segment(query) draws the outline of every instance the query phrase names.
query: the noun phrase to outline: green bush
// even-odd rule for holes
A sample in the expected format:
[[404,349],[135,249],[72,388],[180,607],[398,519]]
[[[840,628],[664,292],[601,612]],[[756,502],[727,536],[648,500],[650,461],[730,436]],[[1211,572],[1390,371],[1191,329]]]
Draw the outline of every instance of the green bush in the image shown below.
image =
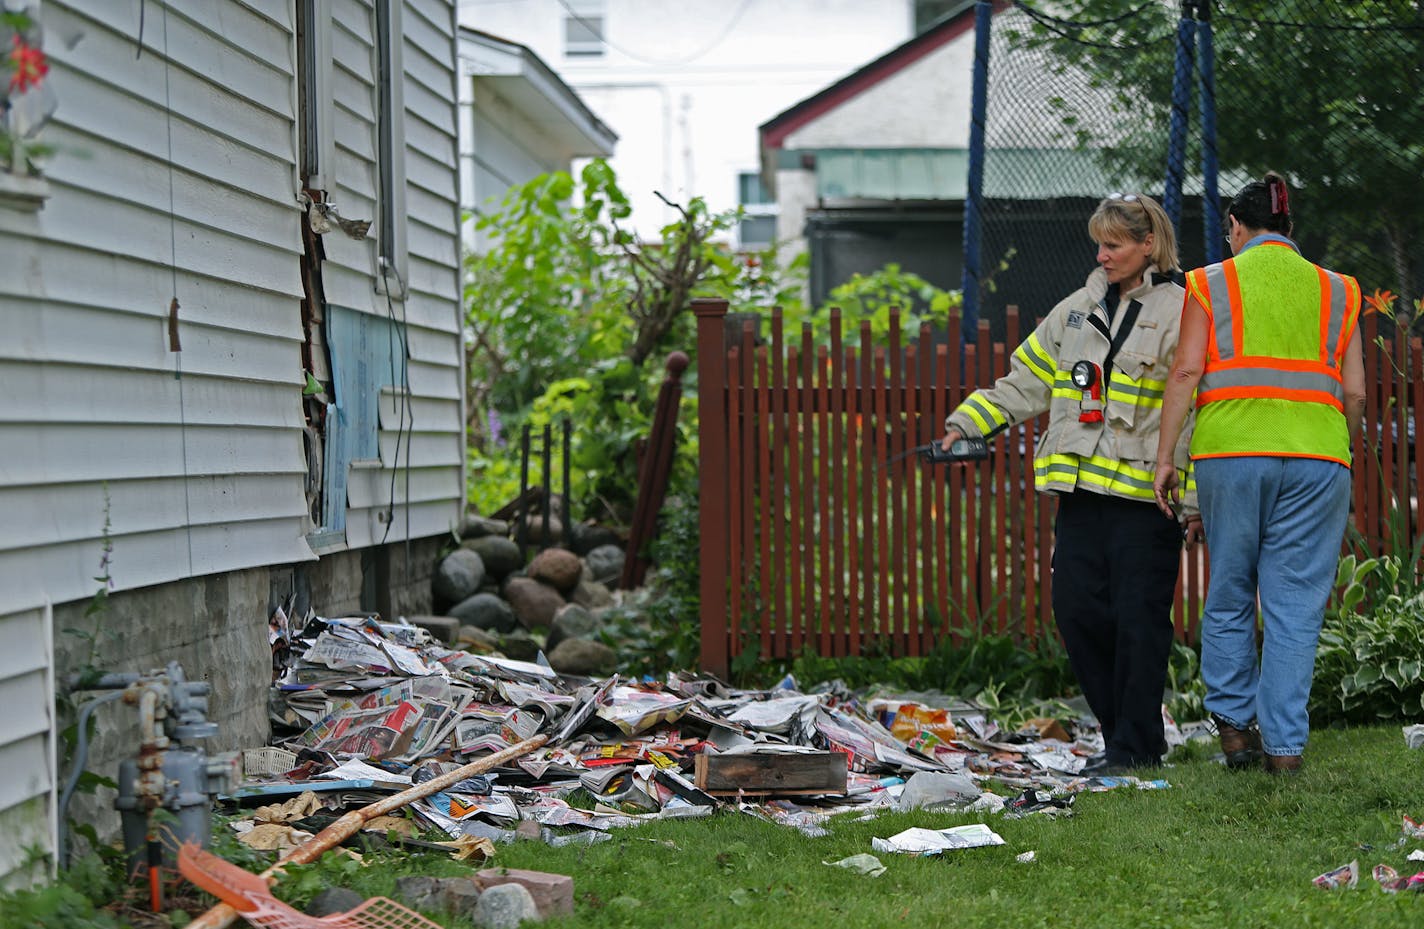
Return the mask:
[[700,619],[699,520],[696,502],[670,497],[661,514],[657,533],[649,548],[649,559],[653,566],[643,589],[621,607],[611,612],[599,637],[617,653],[619,671],[634,676],[660,676],[668,671],[697,668],[700,651]]
[[1335,588],[1341,593],[1326,615],[1317,653],[1310,709],[1312,720],[1321,723],[1376,723],[1383,720],[1411,720],[1424,713],[1424,611],[1424,587],[1414,569],[1419,562],[1392,555],[1357,562],[1355,555],[1346,555],[1339,563]]

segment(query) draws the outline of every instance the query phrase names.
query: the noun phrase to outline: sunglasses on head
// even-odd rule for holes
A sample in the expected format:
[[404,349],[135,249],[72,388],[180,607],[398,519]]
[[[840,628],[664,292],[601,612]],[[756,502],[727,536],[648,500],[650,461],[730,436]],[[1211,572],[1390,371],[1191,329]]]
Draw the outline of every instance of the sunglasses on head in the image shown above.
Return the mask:
[[1137,202],[1139,199],[1138,195],[1129,193],[1125,194],[1121,192],[1115,192],[1108,195],[1107,199],[1112,200],[1120,200],[1126,202]]

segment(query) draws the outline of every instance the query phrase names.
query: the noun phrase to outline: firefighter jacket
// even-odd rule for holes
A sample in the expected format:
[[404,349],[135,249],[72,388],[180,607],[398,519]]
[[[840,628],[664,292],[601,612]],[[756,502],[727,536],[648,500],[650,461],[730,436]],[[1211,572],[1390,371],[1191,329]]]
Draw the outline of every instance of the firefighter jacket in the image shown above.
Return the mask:
[[[1177,345],[1184,293],[1177,274],[1159,273],[1150,265],[1140,286],[1122,295],[1111,321],[1107,311],[1108,282],[1101,267],[1090,274],[1084,287],[1057,304],[1011,356],[1010,371],[989,387],[976,390],[946,418],[946,426],[967,435],[988,437],[1048,411],[1048,426],[1035,447],[1034,468],[1037,490],[1052,494],[1082,490],[1146,502],[1154,501],[1153,485],[1164,390]],[[1198,513],[1188,451],[1192,424],[1189,418],[1174,453],[1186,492],[1183,516]],[[1104,371],[1099,401],[1072,383],[1071,370],[1080,361],[1092,362]],[[1081,422],[1083,412],[1101,412],[1100,422]],[[1120,343],[1109,370],[1105,367],[1114,338]]]

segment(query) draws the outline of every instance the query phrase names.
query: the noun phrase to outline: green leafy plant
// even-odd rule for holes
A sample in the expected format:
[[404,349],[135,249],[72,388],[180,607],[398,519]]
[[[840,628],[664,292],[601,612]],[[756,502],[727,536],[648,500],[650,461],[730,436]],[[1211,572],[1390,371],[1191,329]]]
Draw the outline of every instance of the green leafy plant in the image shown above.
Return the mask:
[[1419,573],[1421,563],[1417,549],[1412,559],[1393,554],[1361,561],[1348,554],[1339,561],[1336,583],[1339,592],[1325,618],[1317,652],[1310,708],[1312,719],[1320,723],[1356,723],[1414,719],[1424,712],[1424,582]]
[[699,570],[700,541],[698,511],[695,503],[682,499],[669,499],[660,518],[659,531],[650,545],[649,555],[654,567],[643,590],[635,599],[610,614],[600,637],[617,652],[620,671],[634,676],[653,675],[695,667],[700,653]]

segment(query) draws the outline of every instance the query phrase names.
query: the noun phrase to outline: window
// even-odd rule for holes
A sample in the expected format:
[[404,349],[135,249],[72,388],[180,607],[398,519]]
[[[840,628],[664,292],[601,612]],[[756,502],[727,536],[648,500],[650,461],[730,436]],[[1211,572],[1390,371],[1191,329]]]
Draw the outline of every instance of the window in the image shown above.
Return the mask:
[[774,242],[776,233],[777,207],[761,179],[759,172],[749,171],[738,173],[738,201],[743,209],[743,217],[739,225],[738,236],[741,248],[760,248],[768,246]]
[[604,55],[604,0],[567,0],[564,4],[566,13],[564,21],[564,53],[567,58],[585,58],[600,57]]

